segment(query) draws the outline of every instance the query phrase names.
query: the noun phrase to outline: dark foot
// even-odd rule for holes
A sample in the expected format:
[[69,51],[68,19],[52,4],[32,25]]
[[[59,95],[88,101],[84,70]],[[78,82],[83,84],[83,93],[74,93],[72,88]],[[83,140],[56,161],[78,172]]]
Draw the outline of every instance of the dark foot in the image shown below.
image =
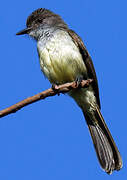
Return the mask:
[[75,80],[77,88],[78,87],[79,87],[83,79],[83,76],[77,76],[76,80]]
[[57,87],[58,87],[58,84],[52,84],[52,87],[53,91],[57,93],[59,97],[60,94],[59,91]]

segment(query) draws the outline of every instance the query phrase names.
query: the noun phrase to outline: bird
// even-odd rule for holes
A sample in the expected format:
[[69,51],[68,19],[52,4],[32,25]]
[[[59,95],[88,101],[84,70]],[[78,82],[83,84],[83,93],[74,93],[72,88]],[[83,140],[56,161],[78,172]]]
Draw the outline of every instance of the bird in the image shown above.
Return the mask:
[[44,8],[39,8],[31,13],[28,17],[26,23],[26,28],[18,32],[16,35],[21,35],[26,34],[33,38],[37,43],[37,49],[39,57],[40,65],[41,69],[43,73],[48,79],[52,85],[58,85],[66,83],[75,81],[79,84],[82,80],[93,79],[93,83],[92,83],[86,88],[79,88],[69,91],[68,95],[74,99],[77,104],[81,109],[84,115],[93,143],[96,153],[98,159],[102,168],[107,174],[111,174],[115,170],[119,171],[122,167],[122,159],[119,151],[108,128],[100,111],[101,107],[100,102],[98,82],[94,66],[91,57],[88,52],[80,36],[71,29],[70,30],[68,26],[60,16],[49,10]]

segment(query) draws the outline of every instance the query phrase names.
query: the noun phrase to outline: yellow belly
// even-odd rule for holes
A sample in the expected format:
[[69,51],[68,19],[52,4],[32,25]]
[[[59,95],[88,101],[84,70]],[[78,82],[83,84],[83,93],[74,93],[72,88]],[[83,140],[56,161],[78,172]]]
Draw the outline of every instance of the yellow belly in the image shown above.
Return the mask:
[[61,31],[55,35],[54,36],[46,45],[43,49],[39,48],[38,49],[40,60],[40,65],[42,70],[44,74],[49,80],[52,83],[58,83],[60,84],[73,81],[79,76],[82,75],[84,76],[87,73],[85,65],[82,59],[82,57],[79,51],[79,50],[70,37],[67,32]]
[[[51,83],[55,83],[62,84],[68,82],[74,81],[78,77],[82,75],[86,80],[88,78],[87,74],[87,70],[84,62],[78,48],[74,43],[68,33],[64,31],[58,31],[45,45],[43,42],[39,42],[38,45],[38,50],[40,61],[40,65],[43,72],[46,77],[48,78]],[[69,95],[74,98],[77,103],[80,107],[84,109],[84,108],[89,109],[90,112],[93,107],[90,105],[96,103],[96,99],[94,95],[93,90],[91,86],[88,87],[88,88],[73,90],[69,92]]]

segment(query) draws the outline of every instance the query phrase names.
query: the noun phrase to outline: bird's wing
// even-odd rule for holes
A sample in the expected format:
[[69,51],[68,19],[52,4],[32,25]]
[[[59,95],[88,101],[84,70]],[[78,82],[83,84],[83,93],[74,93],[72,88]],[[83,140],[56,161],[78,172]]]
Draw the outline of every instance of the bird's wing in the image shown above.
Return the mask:
[[82,57],[85,64],[86,65],[89,78],[93,79],[93,84],[92,82],[93,89],[95,93],[95,95],[97,99],[98,106],[100,107],[100,103],[99,92],[98,83],[97,79],[96,74],[92,60],[84,44],[81,39],[74,31],[69,29],[68,32],[74,42],[79,49],[81,54],[82,54]]

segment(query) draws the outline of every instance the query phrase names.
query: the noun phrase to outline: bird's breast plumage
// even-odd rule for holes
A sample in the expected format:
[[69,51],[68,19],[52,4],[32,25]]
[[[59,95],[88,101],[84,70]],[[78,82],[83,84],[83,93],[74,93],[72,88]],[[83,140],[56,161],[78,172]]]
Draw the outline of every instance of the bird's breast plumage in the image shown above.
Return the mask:
[[44,74],[49,80],[52,83],[58,83],[60,84],[73,81],[75,80],[77,76],[84,75],[82,76],[87,76],[87,72],[86,67],[84,63],[81,55],[78,48],[72,40],[68,33],[66,31],[60,30],[56,30],[50,38],[45,41],[45,39],[44,38],[39,40],[38,43],[38,50],[40,61],[40,65],[42,70]]
[[[87,70],[81,54],[78,48],[73,41],[67,32],[62,30],[57,30],[52,36],[47,39],[43,39],[39,41],[38,42],[38,50],[40,62],[41,69],[46,77],[48,78],[51,83],[62,84],[68,82],[75,81],[77,77],[83,76],[85,78],[83,79],[88,79]],[[92,86],[88,86],[90,87],[83,89],[69,92],[69,95],[74,98],[78,105],[82,108],[84,107],[89,110],[92,111],[95,106],[96,100],[96,99],[93,92]]]

